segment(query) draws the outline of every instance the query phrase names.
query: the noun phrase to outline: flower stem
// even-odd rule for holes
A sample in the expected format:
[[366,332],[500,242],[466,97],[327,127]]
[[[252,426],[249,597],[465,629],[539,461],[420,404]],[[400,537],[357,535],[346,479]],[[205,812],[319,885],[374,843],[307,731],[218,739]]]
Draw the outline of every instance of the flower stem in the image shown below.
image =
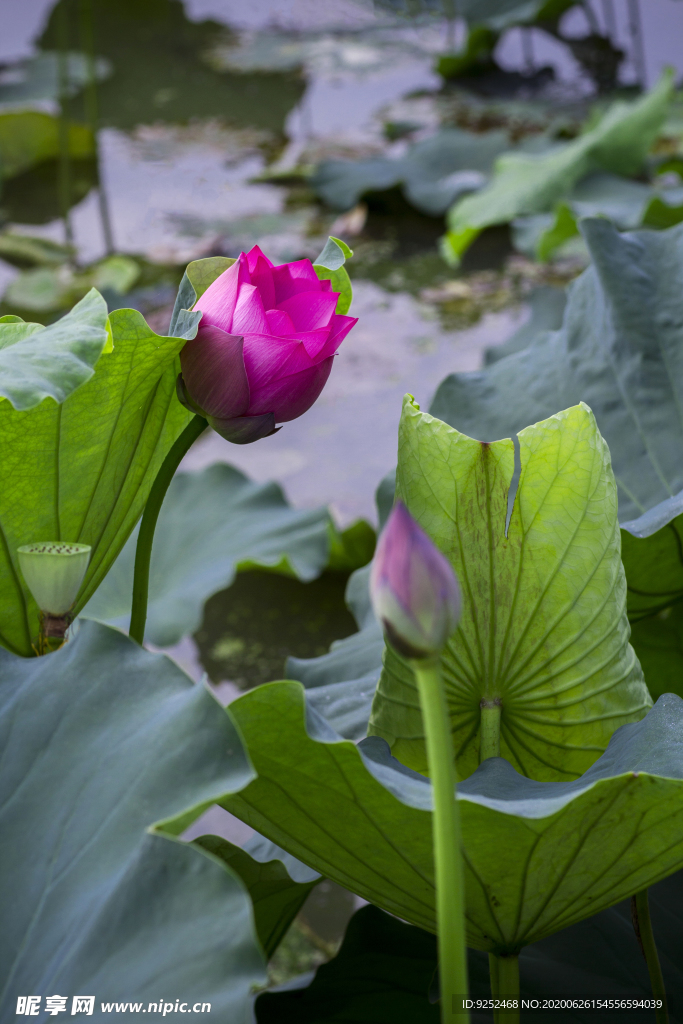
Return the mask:
[[653,997],[662,1000],[662,1008],[655,1011],[655,1017],[657,1024],[668,1024],[668,1009],[663,977],[653,932],[649,908],[648,889],[644,889],[633,896],[631,902],[632,917],[635,932],[646,961],[650,978]]
[[[436,909],[441,997],[441,1017],[443,1024],[452,1024],[455,1006],[453,997],[466,998],[468,994],[467,955],[465,939],[464,886],[460,834],[459,812],[455,795],[456,774],[449,715],[438,661],[414,660],[412,664],[417,680],[426,740],[427,755],[434,800],[433,823],[433,839],[436,887]],[[470,1015],[466,1012],[461,1015],[468,1019]]]
[[[495,1000],[499,995],[498,958],[494,953],[488,953],[491,990],[492,998]],[[499,1024],[499,1015],[494,1005],[493,1014],[494,1024]]]
[[[517,956],[499,956],[489,952],[489,968],[492,997],[504,999],[513,998],[519,999],[519,968]],[[502,705],[500,699],[492,700],[483,699],[480,703],[481,712],[480,727],[480,763],[488,758],[500,756],[500,729]],[[519,1020],[519,1010],[499,1010],[493,1009],[494,1024],[502,1022],[513,1024]]]
[[517,955],[496,957],[497,965],[498,997],[503,1000],[516,1000],[517,1007],[504,1010],[499,1012],[499,1019],[507,1024],[519,1024],[520,1017],[519,1000],[520,994],[519,959]]
[[480,728],[480,763],[488,758],[500,756],[500,736],[501,704],[499,700],[493,701],[482,700],[480,704],[481,711]]
[[141,645],[143,644],[147,611],[151,554],[155,529],[159,513],[169,485],[182,459],[194,442],[207,427],[207,420],[196,414],[171,447],[158,472],[153,484],[143,514],[136,549],[133,586],[133,597],[129,635]]

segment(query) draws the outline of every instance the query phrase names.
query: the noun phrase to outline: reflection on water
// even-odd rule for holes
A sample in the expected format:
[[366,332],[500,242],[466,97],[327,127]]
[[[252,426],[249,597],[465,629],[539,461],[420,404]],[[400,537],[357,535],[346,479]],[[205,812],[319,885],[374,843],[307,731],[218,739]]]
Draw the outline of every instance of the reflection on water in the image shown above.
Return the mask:
[[231,587],[209,599],[204,608],[203,622],[195,635],[202,664],[214,684],[228,679],[241,689],[246,689],[284,676],[286,658],[291,655],[299,657],[317,657],[326,653],[331,643],[356,631],[356,623],[344,603],[347,574],[328,572],[307,584],[293,578],[263,572],[254,571],[240,573]]
[[[130,130],[141,124],[219,118],[230,125],[263,129],[275,135],[282,133],[286,116],[302,95],[306,84],[295,71],[249,74],[214,71],[206,54],[219,36],[231,40],[229,28],[211,20],[195,22],[188,19],[181,0],[97,0],[95,5],[97,54],[110,62],[111,72],[98,89],[99,113],[102,126]],[[44,50],[58,50],[65,30],[60,23],[66,20],[67,48],[80,49],[82,37],[80,7],[69,0],[58,0],[37,45]]]

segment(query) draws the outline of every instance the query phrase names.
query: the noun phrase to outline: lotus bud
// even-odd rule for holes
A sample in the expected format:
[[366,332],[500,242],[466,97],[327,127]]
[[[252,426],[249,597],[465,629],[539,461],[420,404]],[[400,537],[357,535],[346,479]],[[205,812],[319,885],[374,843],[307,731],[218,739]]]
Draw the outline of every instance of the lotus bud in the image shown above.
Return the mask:
[[297,418],[307,411],[319,397],[331,372],[334,356],[357,319],[335,313],[339,295],[331,290],[330,280],[319,280],[309,259],[276,266],[256,246],[247,254],[241,253],[236,262],[209,286],[194,306],[203,313],[196,337],[186,343],[180,355],[182,373],[177,382],[178,399],[189,409],[205,417],[213,429],[233,443],[246,444],[275,433],[277,425]]
[[18,547],[18,560],[24,579],[36,602],[44,615],[54,618],[65,617],[75,602],[90,560],[91,546],[87,544],[55,542],[43,542]]
[[433,658],[439,654],[459,621],[461,602],[459,586],[451,565],[412,517],[403,503],[398,501],[394,506],[378,543],[370,575],[370,592],[373,608],[390,644],[407,659]]

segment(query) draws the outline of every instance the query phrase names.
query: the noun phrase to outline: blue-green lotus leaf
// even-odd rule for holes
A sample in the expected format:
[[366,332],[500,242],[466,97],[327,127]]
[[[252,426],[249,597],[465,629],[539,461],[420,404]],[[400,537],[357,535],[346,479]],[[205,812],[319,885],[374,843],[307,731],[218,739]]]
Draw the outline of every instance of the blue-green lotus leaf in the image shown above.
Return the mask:
[[[156,527],[150,572],[150,586],[146,637],[157,646],[170,646],[199,627],[204,603],[210,596],[230,586],[238,569],[263,567],[308,581],[318,576],[329,563],[332,552],[343,562],[344,535],[337,532],[326,509],[296,510],[289,505],[279,485],[273,483],[259,484],[249,480],[240,470],[220,462],[199,472],[177,473],[169,488]],[[129,622],[137,530],[132,535],[101,587],[83,611],[86,616],[126,628]],[[361,557],[368,558],[372,550],[360,550]]]
[[148,653],[118,632],[96,623],[85,623],[74,639],[53,655],[27,660],[0,650],[0,731],[3,753],[0,780],[1,829],[7,838],[0,852],[0,891],[4,911],[0,942],[0,1018],[13,1020],[19,995],[68,996],[93,995],[97,998],[93,1019],[100,1019],[100,1002],[137,1000],[145,1007],[145,1020],[162,1020],[163,1013],[146,1012],[149,1001],[209,1002],[218,1018],[247,1024],[251,1019],[251,987],[264,981],[264,965],[254,930],[250,903],[244,886],[224,864],[193,846],[160,834],[153,826],[166,819],[195,818],[220,795],[240,788],[255,777],[235,725],[205,687],[194,685],[168,658]]
[[[642,230],[621,234],[605,219],[587,219],[580,224],[594,263],[569,288],[563,327],[558,331],[541,334],[528,348],[499,361],[480,372],[450,375],[440,386],[429,411],[461,431],[486,442],[512,436],[527,425],[583,400],[590,406],[609,448],[619,494],[619,521],[633,521],[648,510],[683,491],[683,417],[683,327],[679,310],[683,288],[683,224],[661,232]],[[669,519],[682,512],[679,506],[669,509]]]
[[327,654],[311,659],[288,658],[285,669],[286,677],[300,681],[306,689],[307,703],[322,715],[342,737],[358,740],[366,735],[374,695],[381,672],[384,640],[381,628],[374,615],[370,602],[368,587],[369,566],[357,570],[350,578],[347,586],[346,601],[359,626],[359,632],[339,641],[335,641]]

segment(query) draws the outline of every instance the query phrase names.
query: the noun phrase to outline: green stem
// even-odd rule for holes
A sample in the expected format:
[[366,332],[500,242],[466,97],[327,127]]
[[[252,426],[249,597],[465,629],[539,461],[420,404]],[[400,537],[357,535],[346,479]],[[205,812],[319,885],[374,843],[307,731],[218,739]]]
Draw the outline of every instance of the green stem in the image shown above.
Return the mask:
[[519,959],[517,955],[497,957],[498,993],[499,999],[516,1000],[518,1007],[500,1011],[499,1018],[507,1024],[519,1024],[520,1016],[519,1004],[520,994],[519,967]]
[[500,736],[501,704],[499,700],[490,702],[483,699],[480,704],[481,709],[480,730],[480,763],[488,758],[500,756]]
[[[494,999],[498,997],[499,993],[499,982],[498,957],[492,953],[488,953],[491,990],[491,994]],[[499,1020],[499,1014],[494,1007],[493,1014],[494,1024],[498,1024]]]
[[[460,833],[459,810],[455,796],[456,774],[449,715],[438,661],[412,661],[418,685],[434,804],[433,817],[433,839],[436,887],[436,910],[441,998],[441,1016],[443,1024],[452,1024],[455,1007],[454,996],[461,1000],[468,996],[467,955],[465,938],[464,885]],[[470,1017],[466,1010],[462,1014],[458,1007],[458,1016]]]
[[632,897],[632,913],[634,928],[646,961],[650,978],[653,997],[662,1000],[662,1008],[655,1011],[656,1024],[668,1024],[668,1012],[666,995],[663,977],[653,932],[649,908],[648,889],[644,889]]
[[196,414],[169,451],[157,474],[153,484],[143,514],[136,549],[133,588],[133,597],[129,635],[141,645],[143,644],[147,610],[150,562],[155,528],[160,510],[169,485],[182,459],[194,442],[207,427],[207,420]]

